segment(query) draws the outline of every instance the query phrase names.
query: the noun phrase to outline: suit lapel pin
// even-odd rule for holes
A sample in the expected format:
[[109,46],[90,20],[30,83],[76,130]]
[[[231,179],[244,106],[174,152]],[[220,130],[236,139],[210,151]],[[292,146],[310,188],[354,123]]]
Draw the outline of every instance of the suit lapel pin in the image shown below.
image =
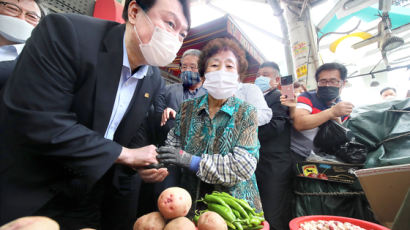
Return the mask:
[[145,98],[149,98],[149,93],[145,93],[144,96]]

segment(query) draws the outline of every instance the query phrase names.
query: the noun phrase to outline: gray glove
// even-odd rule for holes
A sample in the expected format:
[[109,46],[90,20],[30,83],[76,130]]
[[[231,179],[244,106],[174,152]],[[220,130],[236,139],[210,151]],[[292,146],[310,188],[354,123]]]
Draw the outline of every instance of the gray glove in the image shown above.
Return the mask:
[[180,149],[177,149],[173,147],[168,146],[164,146],[157,149],[158,154],[157,158],[159,162],[166,165],[167,164],[171,164],[182,167],[189,168],[190,168],[192,157],[193,155],[190,154]]

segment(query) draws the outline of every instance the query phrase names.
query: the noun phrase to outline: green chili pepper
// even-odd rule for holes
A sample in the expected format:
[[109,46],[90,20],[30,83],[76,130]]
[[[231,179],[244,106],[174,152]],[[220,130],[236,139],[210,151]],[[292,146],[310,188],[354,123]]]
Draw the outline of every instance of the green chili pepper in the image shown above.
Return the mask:
[[259,219],[252,217],[248,220],[250,220],[250,224],[252,224],[254,226],[260,225],[262,221],[259,220]]
[[253,214],[251,215],[256,215],[255,211],[251,208],[249,204],[244,200],[235,198],[235,201],[241,205],[246,211],[247,209],[247,212]]
[[262,211],[258,213],[255,214],[257,215],[255,216],[264,217],[264,212]]
[[232,208],[240,213],[243,218],[249,218],[249,216],[246,212],[242,207],[241,205],[236,202],[235,198],[220,197],[221,201],[222,200]]
[[236,228],[234,225],[226,220],[225,221],[227,225],[230,229],[234,229],[235,230]]
[[241,217],[240,213],[236,210],[235,209],[231,209],[234,214],[236,217],[237,218],[241,218]]
[[261,229],[265,226],[261,225],[257,225],[259,226],[255,226],[247,229],[248,230],[256,230]]
[[242,223],[237,222],[233,222],[233,223],[238,230],[243,230],[243,228],[241,224]]
[[197,222],[199,219],[200,215],[195,215],[193,219],[193,222],[196,223],[197,223]]
[[209,203],[208,205],[208,209],[212,211],[216,212],[221,215],[224,219],[230,222],[233,222],[236,218],[231,209],[232,208],[227,207],[217,204],[213,203]]
[[258,216],[250,216],[254,219],[256,219],[260,221],[261,222],[265,221],[265,218]]
[[229,205],[223,200],[219,197],[218,196],[206,194],[205,197],[205,201],[208,203],[217,203],[224,206],[229,208]]

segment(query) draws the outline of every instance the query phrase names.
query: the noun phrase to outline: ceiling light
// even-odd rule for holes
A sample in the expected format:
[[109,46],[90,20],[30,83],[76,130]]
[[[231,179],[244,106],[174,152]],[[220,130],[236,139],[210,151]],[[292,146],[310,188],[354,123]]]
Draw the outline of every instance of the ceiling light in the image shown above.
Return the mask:
[[375,78],[374,74],[372,73],[371,72],[372,80],[370,84],[370,87],[376,87],[380,85],[380,84]]
[[393,36],[388,38],[383,42],[382,47],[382,51],[384,52],[393,50],[403,45],[404,44],[404,40],[402,38],[395,36]]

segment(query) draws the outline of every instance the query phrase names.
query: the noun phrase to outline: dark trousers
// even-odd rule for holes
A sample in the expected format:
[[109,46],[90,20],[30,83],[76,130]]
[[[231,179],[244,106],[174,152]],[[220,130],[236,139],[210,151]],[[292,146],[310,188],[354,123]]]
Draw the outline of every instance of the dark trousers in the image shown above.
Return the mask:
[[96,183],[90,192],[82,196],[73,197],[73,194],[67,193],[60,193],[34,214],[36,215],[47,216],[55,220],[59,223],[61,230],[77,230],[83,228],[92,228],[106,230],[132,230],[137,217],[139,191],[141,184],[141,180],[137,173],[127,173],[120,167],[112,167],[101,180]]
[[292,187],[292,162],[290,153],[286,152],[271,152],[267,153],[261,152],[257,168],[255,172],[262,203],[264,214],[266,219],[270,225],[270,229],[280,230],[289,229],[289,222],[292,218],[292,206],[294,197]]

